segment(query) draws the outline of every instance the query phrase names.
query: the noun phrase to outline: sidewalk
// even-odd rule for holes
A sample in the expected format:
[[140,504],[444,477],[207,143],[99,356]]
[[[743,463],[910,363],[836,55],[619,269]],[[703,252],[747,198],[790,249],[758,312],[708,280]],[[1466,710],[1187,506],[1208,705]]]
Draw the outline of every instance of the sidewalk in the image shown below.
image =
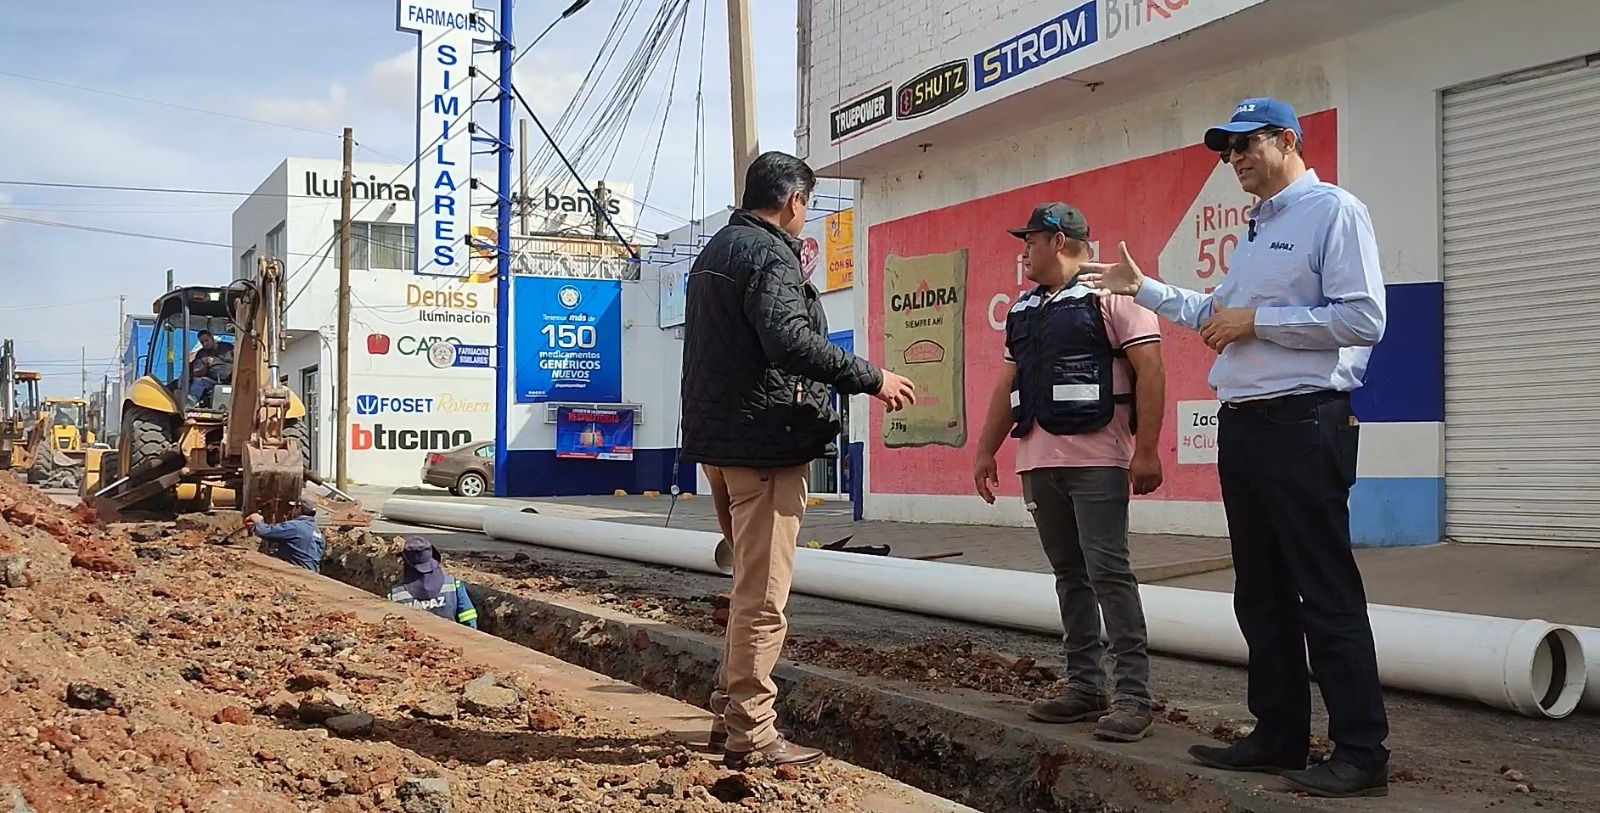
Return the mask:
[[[1600,626],[1600,564],[1600,555],[1585,549],[1491,545],[1445,544],[1410,548],[1359,549],[1356,553],[1371,603],[1520,618],[1537,618],[1575,625]],[[1050,570],[1035,534],[1030,528],[909,523],[868,520],[853,523],[849,503],[827,502],[807,509],[800,540],[826,544],[851,535],[850,545],[889,544],[892,556],[907,557],[960,551],[963,555],[942,561],[970,565],[1040,572]],[[1233,576],[1225,561],[1230,549],[1226,539],[1169,535],[1135,535],[1130,542],[1134,568],[1143,583],[1231,592]],[[560,504],[583,516],[640,525],[663,525],[671,509],[670,527],[709,531],[717,529],[709,496],[673,501],[668,497],[627,496],[525,499],[516,502]],[[373,510],[390,496],[452,500],[440,489],[368,489],[357,495]]]

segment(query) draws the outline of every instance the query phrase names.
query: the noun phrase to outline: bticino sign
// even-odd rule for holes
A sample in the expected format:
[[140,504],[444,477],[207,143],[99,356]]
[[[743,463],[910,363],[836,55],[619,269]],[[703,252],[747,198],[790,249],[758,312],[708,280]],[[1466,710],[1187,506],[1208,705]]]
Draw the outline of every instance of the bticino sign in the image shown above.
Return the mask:
[[418,35],[418,58],[416,195],[417,275],[466,276],[469,255],[465,241],[472,225],[471,188],[472,137],[468,134],[472,105],[472,59],[474,42],[495,43],[493,17],[473,6],[472,0],[431,0],[424,2],[399,1],[397,5],[397,30]]

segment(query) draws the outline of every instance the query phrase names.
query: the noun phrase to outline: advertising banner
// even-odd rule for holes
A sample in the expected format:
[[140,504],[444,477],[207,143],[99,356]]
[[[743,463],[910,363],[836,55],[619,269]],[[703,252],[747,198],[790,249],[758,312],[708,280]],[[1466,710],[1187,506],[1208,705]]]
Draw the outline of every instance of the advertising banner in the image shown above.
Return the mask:
[[693,263],[693,257],[685,257],[669,264],[663,265],[660,270],[658,307],[659,327],[666,328],[684,325],[686,318],[686,282],[688,273]]
[[622,400],[622,347],[621,280],[585,280],[556,277],[517,276],[512,280],[513,290],[512,332],[514,345],[516,402],[523,403],[558,401],[613,403]]
[[854,242],[853,209],[846,209],[827,216],[824,221],[824,254],[826,265],[824,284],[818,286],[824,292],[853,287],[854,267]]
[[634,411],[630,409],[597,409],[566,407],[557,407],[555,453],[557,458],[631,461],[633,457]]
[[801,262],[803,278],[809,281],[821,291],[825,280],[825,259],[824,254],[826,237],[824,218],[817,218],[806,223],[799,237],[801,244]]
[[[1234,171],[1200,143],[867,227],[871,273],[862,276],[868,290],[867,352],[874,361],[910,377],[918,386],[918,404],[902,414],[871,410],[871,481],[874,491],[888,494],[973,495],[971,433],[964,430],[968,409],[979,424],[1003,364],[1005,316],[1019,295],[1033,287],[1023,274],[1021,242],[1005,230],[1022,224],[1037,203],[1059,200],[1077,207],[1086,215],[1100,257],[1113,256],[1122,240],[1146,274],[1192,290],[1209,291],[1225,278],[1234,247],[1246,238],[1247,212],[1255,201],[1240,189]],[[1161,321],[1167,399],[1159,442],[1165,476],[1162,488],[1138,499],[1216,501],[1221,498],[1214,461],[1216,396],[1206,381],[1216,356],[1195,332]],[[1326,110],[1301,116],[1307,162],[1325,181],[1338,182],[1337,113]],[[1015,441],[1008,440],[1000,452],[1001,495],[1021,494],[1014,467]]]
[[967,250],[962,250],[912,257],[889,255],[884,265],[882,329],[885,367],[909,378],[917,385],[916,403],[889,417],[883,424],[882,443],[888,448],[938,445],[961,448],[966,441],[964,382],[964,315],[966,306]]

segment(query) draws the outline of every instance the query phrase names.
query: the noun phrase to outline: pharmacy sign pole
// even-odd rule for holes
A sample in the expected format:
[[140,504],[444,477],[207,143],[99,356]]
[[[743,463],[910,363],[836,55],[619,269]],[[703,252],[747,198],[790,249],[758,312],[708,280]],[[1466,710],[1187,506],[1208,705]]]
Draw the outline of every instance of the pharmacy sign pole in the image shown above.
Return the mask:
[[466,242],[471,224],[472,138],[468,135],[472,120],[473,42],[495,42],[493,15],[475,10],[471,0],[399,0],[397,7],[397,29],[418,35],[418,83],[416,113],[416,274],[460,278],[468,274],[469,251]]
[[[512,0],[500,0],[500,13],[476,8],[471,0],[397,0],[397,29],[418,35],[416,202],[417,274],[459,278],[469,276],[474,142],[492,142],[497,159],[497,270],[496,415],[494,485],[496,496],[504,496],[508,420],[506,396],[509,389],[508,338],[510,260],[510,181],[512,150],[508,136],[512,109],[511,66],[513,59]],[[472,122],[474,43],[492,43],[498,56],[498,128],[492,139],[477,135]]]

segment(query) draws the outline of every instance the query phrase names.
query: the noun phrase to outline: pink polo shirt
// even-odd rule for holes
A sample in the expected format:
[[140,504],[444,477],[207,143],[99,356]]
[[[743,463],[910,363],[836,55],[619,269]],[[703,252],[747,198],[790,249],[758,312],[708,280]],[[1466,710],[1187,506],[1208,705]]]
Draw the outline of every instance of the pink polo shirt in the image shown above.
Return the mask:
[[[1033,469],[1063,467],[1130,467],[1133,454],[1133,437],[1129,429],[1130,405],[1118,404],[1115,408],[1115,416],[1109,425],[1093,432],[1076,435],[1052,435],[1035,424],[1026,436],[1019,440],[1016,455],[1016,470],[1019,474]],[[1159,318],[1155,313],[1135,303],[1131,297],[1107,296],[1100,300],[1109,338],[1113,345],[1126,349],[1133,346],[1160,340]],[[1131,393],[1131,368],[1125,357],[1113,360],[1113,392],[1118,395]]]

